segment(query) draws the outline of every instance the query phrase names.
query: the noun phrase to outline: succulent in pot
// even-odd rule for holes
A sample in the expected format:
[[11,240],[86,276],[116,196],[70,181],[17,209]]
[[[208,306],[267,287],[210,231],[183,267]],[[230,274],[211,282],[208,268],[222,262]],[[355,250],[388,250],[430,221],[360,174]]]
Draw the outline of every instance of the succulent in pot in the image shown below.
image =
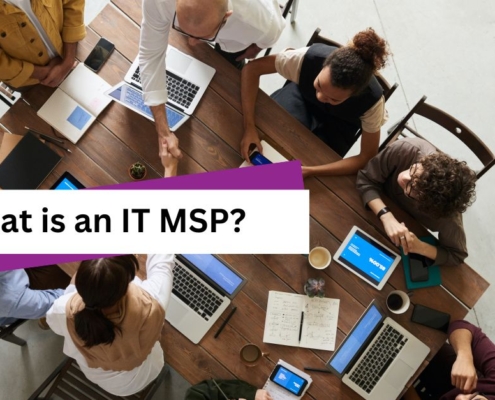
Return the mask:
[[129,174],[132,179],[138,180],[143,179],[146,175],[147,173],[146,166],[140,162],[136,162],[130,166],[129,170]]
[[325,289],[325,280],[322,278],[309,278],[305,284],[304,287],[304,292],[311,298],[316,296],[321,298],[325,296],[324,287]]

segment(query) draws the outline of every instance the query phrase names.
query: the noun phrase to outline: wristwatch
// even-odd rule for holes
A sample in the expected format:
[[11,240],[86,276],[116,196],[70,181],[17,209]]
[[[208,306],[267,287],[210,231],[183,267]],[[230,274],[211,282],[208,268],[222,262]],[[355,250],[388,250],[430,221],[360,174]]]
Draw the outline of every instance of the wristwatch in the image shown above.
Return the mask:
[[390,212],[390,210],[386,207],[383,208],[378,212],[376,216],[379,220],[381,216],[385,214]]

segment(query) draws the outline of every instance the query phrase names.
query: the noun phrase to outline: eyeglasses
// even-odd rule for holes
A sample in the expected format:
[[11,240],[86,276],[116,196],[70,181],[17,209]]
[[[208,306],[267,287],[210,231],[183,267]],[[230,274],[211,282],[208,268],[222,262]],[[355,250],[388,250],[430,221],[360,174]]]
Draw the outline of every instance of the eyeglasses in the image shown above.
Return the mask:
[[409,169],[410,180],[406,185],[405,191],[406,196],[410,198],[415,200],[415,199],[412,195],[413,192],[414,194],[414,187],[416,182],[414,174],[415,175],[418,167],[417,163],[412,165],[411,165]]
[[195,36],[183,31],[177,24],[176,26],[176,13],[174,13],[172,28],[183,35],[191,38],[206,42],[213,42],[215,41],[217,37],[219,32],[226,23],[226,19],[224,18],[218,27],[215,34],[212,38],[208,38],[200,37]]

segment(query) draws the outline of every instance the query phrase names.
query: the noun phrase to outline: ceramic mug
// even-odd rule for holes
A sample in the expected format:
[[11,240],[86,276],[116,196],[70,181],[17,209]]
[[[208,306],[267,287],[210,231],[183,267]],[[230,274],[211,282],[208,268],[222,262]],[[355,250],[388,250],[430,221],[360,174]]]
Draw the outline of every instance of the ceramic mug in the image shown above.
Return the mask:
[[326,248],[319,246],[313,248],[310,252],[308,256],[308,260],[311,266],[317,270],[321,270],[327,268],[330,264],[332,257],[330,253]]
[[393,290],[388,294],[386,302],[389,311],[395,314],[401,314],[407,311],[410,305],[410,299],[407,293],[400,290]]
[[261,351],[260,347],[252,343],[248,343],[241,348],[240,352],[240,356],[241,360],[245,365],[250,366],[255,366],[263,356],[267,356],[268,354]]

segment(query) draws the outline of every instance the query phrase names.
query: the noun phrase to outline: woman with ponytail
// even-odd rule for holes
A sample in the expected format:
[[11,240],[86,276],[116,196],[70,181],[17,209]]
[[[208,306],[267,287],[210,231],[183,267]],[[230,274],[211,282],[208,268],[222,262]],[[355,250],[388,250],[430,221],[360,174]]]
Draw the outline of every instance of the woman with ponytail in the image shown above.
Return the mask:
[[336,175],[353,174],[363,167],[378,151],[381,126],[386,122],[386,114],[383,90],[374,76],[385,64],[389,53],[386,41],[379,36],[370,28],[355,35],[351,42],[346,46],[338,48],[319,43],[300,49],[290,49],[278,54],[258,59],[248,64],[242,71],[241,96],[244,118],[245,131],[241,144],[241,154],[247,161],[250,145],[255,144],[262,151],[259,137],[255,126],[254,111],[260,76],[277,72],[290,82],[281,89],[272,94],[272,98],[343,158],[358,138],[356,134],[358,129],[362,129],[360,154],[326,165],[303,167],[303,176],[320,175]]
[[47,314],[47,322],[55,333],[64,336],[64,353],[76,361],[87,378],[108,392],[118,396],[128,396],[140,391],[158,376],[164,365],[164,354],[159,342],[164,322],[165,312],[172,288],[173,276],[173,255],[148,255],[146,266],[147,279],[142,281],[135,276],[139,265],[135,256],[128,255],[115,257],[82,261],[75,277],[75,285],[70,285],[65,292],[54,304]]

